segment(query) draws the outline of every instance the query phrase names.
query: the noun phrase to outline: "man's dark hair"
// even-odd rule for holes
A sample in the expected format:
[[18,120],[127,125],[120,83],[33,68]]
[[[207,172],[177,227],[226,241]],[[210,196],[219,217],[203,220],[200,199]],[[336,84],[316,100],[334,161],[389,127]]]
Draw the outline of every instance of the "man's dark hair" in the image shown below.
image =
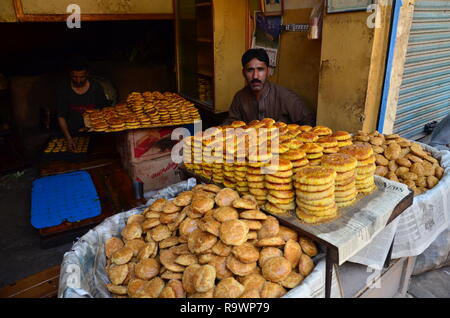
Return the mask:
[[250,49],[245,52],[242,57],[242,66],[245,67],[245,65],[253,59],[255,58],[269,66],[269,57],[267,53],[264,49],[258,48],[256,49]]
[[74,57],[70,58],[68,65],[69,67],[69,71],[74,71],[89,70],[88,64],[86,60],[82,57],[76,56],[78,57]]

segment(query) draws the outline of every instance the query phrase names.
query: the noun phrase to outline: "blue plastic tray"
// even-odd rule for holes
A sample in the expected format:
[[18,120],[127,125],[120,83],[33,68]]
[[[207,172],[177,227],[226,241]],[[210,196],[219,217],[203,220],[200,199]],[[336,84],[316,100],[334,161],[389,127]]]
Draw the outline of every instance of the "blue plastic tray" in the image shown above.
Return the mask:
[[83,171],[75,172],[46,177],[35,180],[32,187],[31,223],[34,227],[39,229],[58,225],[62,223],[66,220],[70,222],[75,222],[101,215],[101,204],[97,192],[90,176],[87,172]]

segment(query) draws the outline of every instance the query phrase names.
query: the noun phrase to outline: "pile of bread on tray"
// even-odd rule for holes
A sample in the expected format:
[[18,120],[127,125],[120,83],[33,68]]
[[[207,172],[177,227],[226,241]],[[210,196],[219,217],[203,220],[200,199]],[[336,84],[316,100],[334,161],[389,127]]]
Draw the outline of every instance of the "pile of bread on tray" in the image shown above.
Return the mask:
[[338,216],[338,209],[355,203],[359,194],[366,195],[377,189],[374,182],[375,158],[372,147],[367,145],[353,145],[352,136],[347,131],[334,131],[324,126],[313,127],[282,123],[267,118],[260,121],[254,121],[248,124],[241,122],[234,122],[228,126],[214,127],[199,134],[184,139],[183,150],[184,164],[187,169],[216,183],[235,190],[242,195],[253,195],[259,206],[270,213],[283,214],[295,210],[297,217],[304,223],[320,223],[332,220]]
[[376,160],[376,174],[391,180],[403,183],[413,190],[415,195],[419,195],[436,186],[444,174],[444,169],[440,166],[440,162],[419,144],[401,137],[397,134],[382,134],[376,131],[369,134],[359,131],[353,138],[355,144],[361,143],[371,145],[374,151]]
[[[44,151],[45,154],[54,153],[68,152],[68,147],[67,140],[64,138],[54,138],[49,141],[47,146],[45,150]],[[86,153],[88,149],[90,138],[89,136],[75,136],[77,137],[73,137],[73,139],[75,146],[74,152],[77,153]]]
[[106,266],[105,270],[110,281],[106,286],[114,297],[153,298],[274,298],[283,296],[291,289],[297,287],[311,273],[315,266],[312,258],[318,254],[318,249],[314,242],[291,229],[280,224],[276,218],[260,211],[253,196],[241,196],[234,190],[227,188],[222,189],[214,184],[199,184],[191,190],[180,193],[172,200],[158,199],[140,214],[133,215],[128,218],[120,236],[110,238],[105,242]]
[[114,132],[132,129],[177,125],[192,123],[197,120],[201,119],[198,111],[193,104],[176,93],[168,92],[163,93],[157,91],[153,92],[133,92],[128,95],[125,103],[120,103],[115,106],[105,107],[101,109],[86,110],[83,114],[85,125],[90,131],[105,132]]

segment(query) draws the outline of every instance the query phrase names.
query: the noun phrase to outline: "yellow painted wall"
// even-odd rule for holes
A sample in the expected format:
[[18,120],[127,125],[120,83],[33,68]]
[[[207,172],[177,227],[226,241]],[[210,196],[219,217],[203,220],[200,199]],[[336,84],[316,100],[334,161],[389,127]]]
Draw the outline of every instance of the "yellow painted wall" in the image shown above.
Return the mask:
[[[272,81],[292,90],[302,97],[314,112],[317,108],[317,104],[319,77],[321,46],[321,40],[308,40],[306,32],[284,32],[281,37],[277,67],[272,77]],[[312,8],[304,8],[300,9],[288,9],[284,11],[283,24],[304,23],[308,23]]]
[[[278,64],[271,78],[272,82],[277,83],[295,92],[304,99],[308,106],[315,112],[317,108],[317,103],[320,63],[321,40],[307,40],[307,32],[286,32],[281,35],[281,39],[278,54]],[[304,24],[309,23],[309,19],[313,6],[321,0],[285,0],[284,7],[283,24]],[[260,0],[250,0],[249,6],[251,11],[259,10],[260,6]]]
[[17,20],[13,4],[13,0],[1,0],[0,3],[0,22],[17,22]]
[[66,14],[66,7],[71,4],[76,4],[80,6],[82,14],[147,14],[172,14],[174,10],[172,0],[94,0],[79,0],[75,1],[71,0],[22,0],[23,10],[25,14]]
[[362,129],[370,131],[375,129],[379,108],[383,84],[389,25],[390,7],[380,13],[380,28],[369,28],[367,24],[368,19],[372,12],[355,12],[331,14],[326,14],[324,18],[320,73],[318,101],[317,124],[328,126],[335,130],[346,130],[352,132]]
[[241,57],[245,49],[245,43],[246,3],[241,0],[214,0],[214,77],[215,99],[215,113],[227,112],[235,93],[243,87],[245,82],[242,73]]

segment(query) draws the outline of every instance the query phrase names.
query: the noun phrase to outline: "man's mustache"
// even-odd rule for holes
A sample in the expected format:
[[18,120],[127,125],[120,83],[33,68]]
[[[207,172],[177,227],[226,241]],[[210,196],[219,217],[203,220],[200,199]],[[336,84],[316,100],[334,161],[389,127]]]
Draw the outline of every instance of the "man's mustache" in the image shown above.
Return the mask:
[[250,82],[253,84],[258,83],[262,84],[262,81],[261,81],[257,79],[254,79]]

